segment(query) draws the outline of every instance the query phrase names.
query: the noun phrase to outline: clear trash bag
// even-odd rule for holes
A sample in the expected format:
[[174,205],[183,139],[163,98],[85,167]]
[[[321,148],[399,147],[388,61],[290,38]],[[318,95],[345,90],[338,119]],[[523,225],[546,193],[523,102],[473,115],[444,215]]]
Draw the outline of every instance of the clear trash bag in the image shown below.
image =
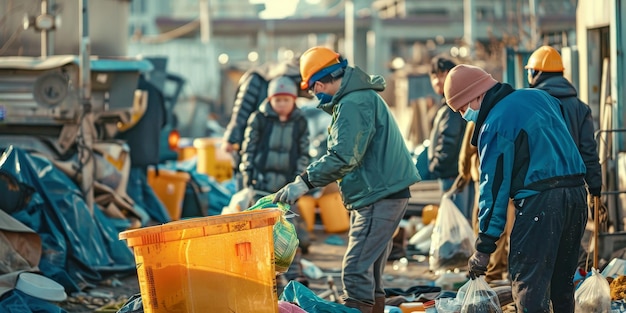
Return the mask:
[[430,270],[435,272],[443,270],[465,267],[469,259],[474,252],[475,237],[472,229],[469,223],[465,217],[450,198],[450,194],[446,193],[442,197],[440,205],[431,238],[429,265]]
[[575,313],[611,313],[611,306],[610,285],[604,276],[596,269],[592,267],[592,275],[584,280],[575,292]]
[[487,283],[484,276],[481,276],[468,282],[463,299],[460,312],[463,313],[502,313],[501,306],[497,294]]

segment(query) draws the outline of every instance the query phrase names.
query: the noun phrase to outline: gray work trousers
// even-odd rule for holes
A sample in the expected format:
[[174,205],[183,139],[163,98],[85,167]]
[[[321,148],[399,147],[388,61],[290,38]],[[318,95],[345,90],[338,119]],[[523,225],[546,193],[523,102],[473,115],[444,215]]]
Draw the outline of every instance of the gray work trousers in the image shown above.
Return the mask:
[[350,211],[350,219],[349,240],[343,263],[342,279],[345,299],[350,299],[373,305],[376,297],[384,297],[383,273],[392,245],[392,237],[407,209],[408,198],[401,199],[382,199],[370,205]]

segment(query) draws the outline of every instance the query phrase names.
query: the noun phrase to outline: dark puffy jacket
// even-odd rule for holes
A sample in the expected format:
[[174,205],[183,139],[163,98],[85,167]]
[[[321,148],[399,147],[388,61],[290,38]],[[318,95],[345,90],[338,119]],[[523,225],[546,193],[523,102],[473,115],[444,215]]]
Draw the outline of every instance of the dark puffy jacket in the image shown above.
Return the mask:
[[466,122],[459,113],[454,112],[449,106],[444,103],[437,112],[433,124],[430,136],[430,145],[428,150],[429,170],[433,178],[455,178],[458,174],[458,163],[460,150],[466,126]]
[[267,98],[267,88],[270,80],[279,76],[285,75],[291,77],[298,82],[300,81],[299,67],[293,62],[283,62],[281,63],[266,63],[245,73],[241,78],[237,89],[230,121],[226,128],[224,136],[229,143],[242,145],[244,133],[249,116],[258,109],[260,104]]
[[378,92],[385,89],[385,81],[381,76],[375,75],[371,76],[357,68],[347,67],[339,88],[330,102],[318,106],[333,116],[329,127],[328,150],[321,158],[309,165],[307,172],[310,183],[314,186],[326,186],[329,182],[337,181],[347,210],[361,208],[407,188],[421,179],[397,125],[387,105]]
[[309,132],[307,122],[300,109],[296,108],[291,114],[289,120],[281,122],[269,103],[265,101],[260,105],[259,110],[251,114],[246,129],[242,149],[242,160],[239,168],[243,175],[244,184],[251,186],[255,189],[273,193],[277,191],[296,177],[300,173],[304,171],[309,163],[310,157],[308,152],[309,146]]
[[535,88],[543,90],[560,100],[563,110],[568,129],[581,155],[586,167],[586,171],[585,180],[592,195],[600,196],[602,183],[601,167],[597,150],[597,143],[594,137],[595,130],[591,113],[589,106],[577,98],[577,91],[567,79],[561,75],[547,74],[543,73],[539,78]]

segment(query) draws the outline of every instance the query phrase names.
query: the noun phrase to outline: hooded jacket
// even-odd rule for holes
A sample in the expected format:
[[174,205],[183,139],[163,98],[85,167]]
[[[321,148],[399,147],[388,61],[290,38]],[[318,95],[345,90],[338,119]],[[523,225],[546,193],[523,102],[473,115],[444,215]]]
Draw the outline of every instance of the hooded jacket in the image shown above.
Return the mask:
[[287,121],[281,122],[267,99],[259,106],[259,110],[251,114],[246,129],[242,149],[242,158],[240,169],[243,175],[244,184],[251,186],[258,190],[274,193],[291,181],[300,173],[304,171],[310,162],[309,150],[309,131],[306,119],[299,108],[295,107]]
[[533,87],[543,90],[560,100],[568,129],[581,155],[586,167],[586,171],[585,180],[588,186],[590,193],[595,196],[600,196],[602,184],[602,177],[597,148],[597,143],[594,137],[595,131],[591,111],[588,105],[578,99],[576,90],[566,78],[561,75],[547,75],[544,72],[538,79],[537,85]]
[[328,148],[327,153],[309,166],[306,172],[309,182],[314,186],[324,186],[333,181],[337,181],[347,210],[366,206],[400,191],[421,180],[407,147],[396,123],[385,102],[378,93],[385,89],[385,80],[379,75],[370,76],[359,68],[347,67],[339,88],[329,103],[321,104],[317,106],[333,116],[329,127]]
[[498,83],[486,93],[481,105],[472,141],[478,148],[480,163],[479,236],[476,245],[477,250],[486,253],[492,253],[496,247],[496,242],[504,230],[506,220],[509,198],[520,200],[557,186],[582,186],[585,166],[565,123],[558,100],[539,89],[524,89],[514,90],[510,85]]

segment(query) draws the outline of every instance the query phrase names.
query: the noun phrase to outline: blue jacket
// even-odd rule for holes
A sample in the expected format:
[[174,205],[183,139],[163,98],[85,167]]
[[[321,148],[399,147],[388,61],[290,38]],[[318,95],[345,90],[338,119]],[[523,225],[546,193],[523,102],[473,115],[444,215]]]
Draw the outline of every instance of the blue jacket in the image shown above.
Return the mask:
[[323,156],[307,168],[308,179],[313,186],[324,186],[333,181],[337,181],[347,210],[361,208],[400,191],[421,180],[400,131],[387,105],[378,92],[384,89],[385,83],[381,75],[370,76],[358,68],[347,67],[340,86],[330,103],[323,104],[319,107],[333,116],[329,127],[328,150]]
[[480,161],[479,236],[475,247],[478,251],[489,253],[495,251],[495,243],[502,233],[506,223],[507,209],[509,198],[520,200],[556,186],[582,185],[585,172],[585,165],[569,132],[562,114],[559,101],[544,91],[537,89],[526,89],[514,90],[510,85],[498,83],[487,92],[481,106],[472,142],[477,145]]

